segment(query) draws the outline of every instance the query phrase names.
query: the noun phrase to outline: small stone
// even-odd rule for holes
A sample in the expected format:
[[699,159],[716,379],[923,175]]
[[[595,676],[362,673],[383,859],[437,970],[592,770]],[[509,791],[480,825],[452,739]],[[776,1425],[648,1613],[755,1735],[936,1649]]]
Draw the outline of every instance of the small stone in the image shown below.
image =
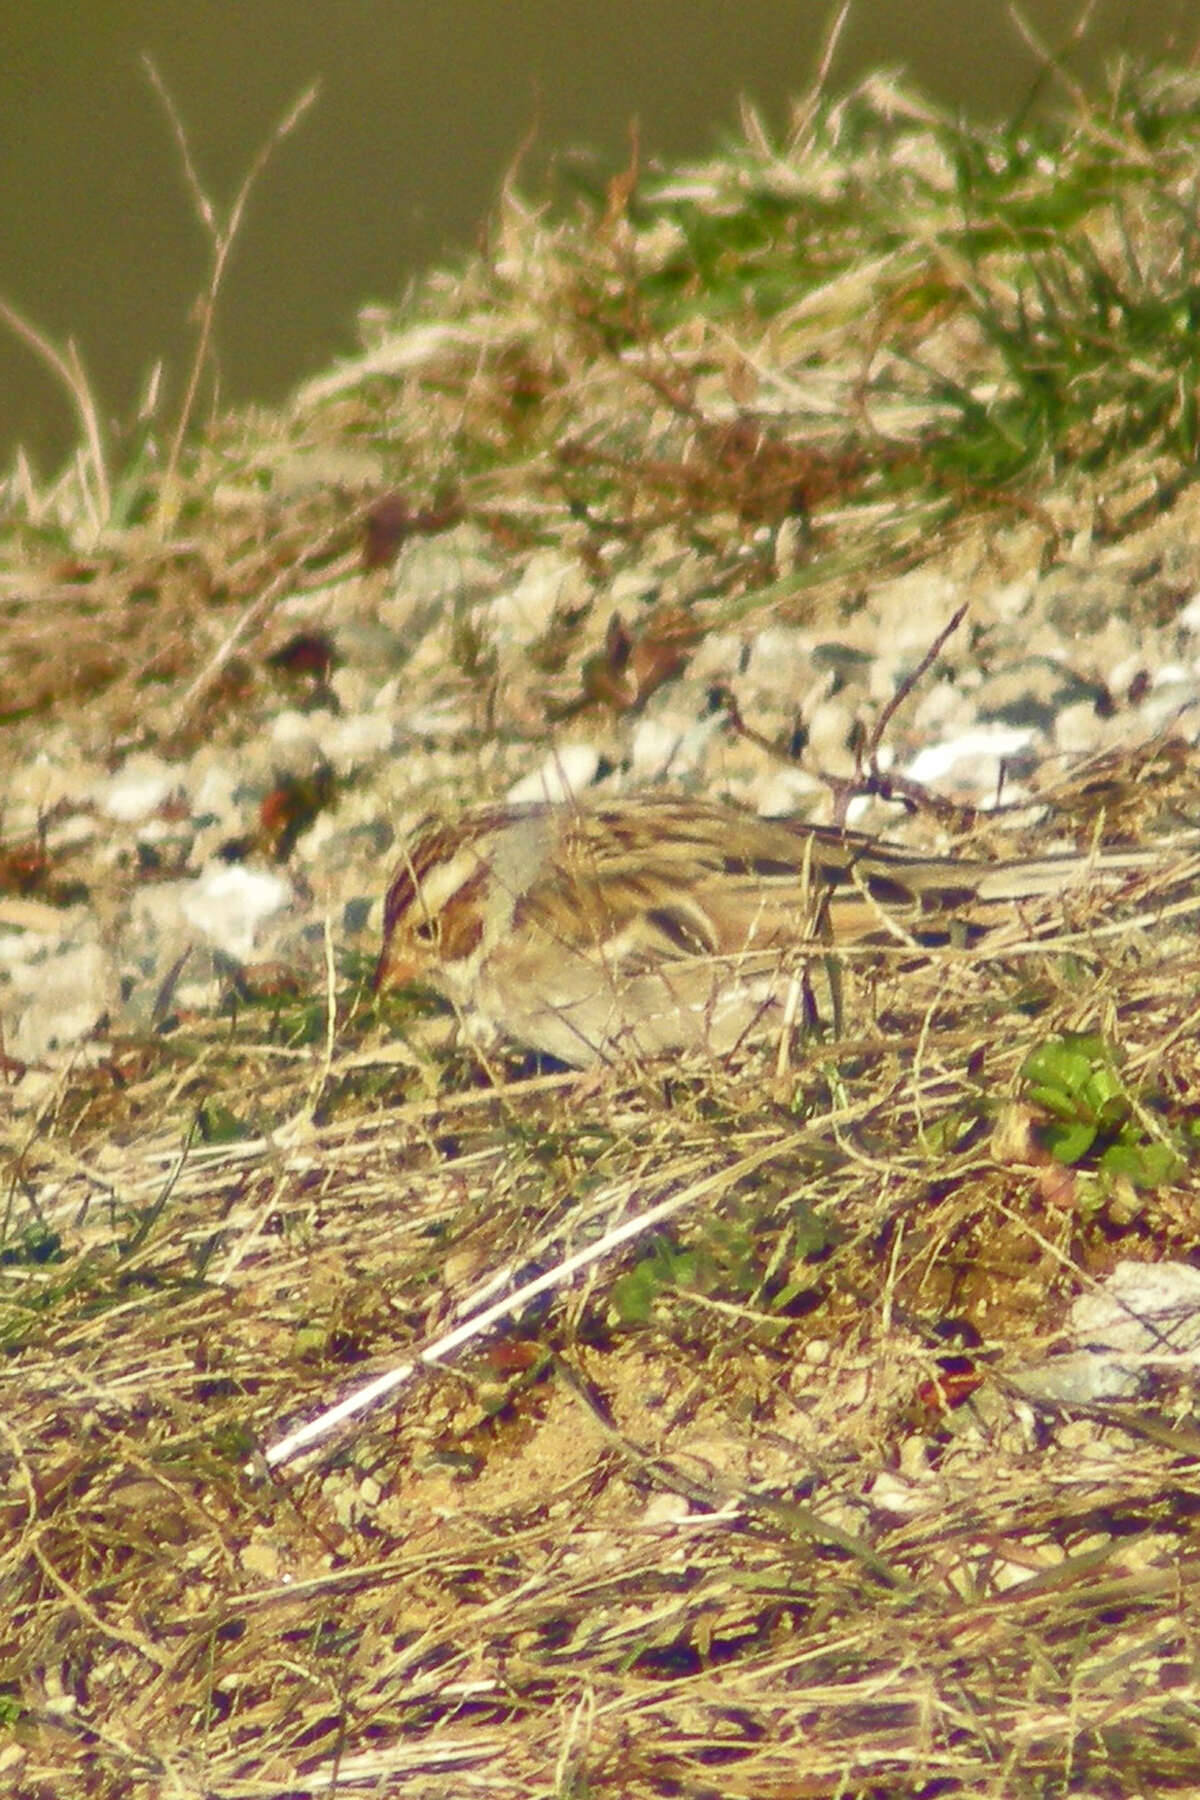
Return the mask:
[[568,559],[547,550],[532,557],[521,578],[514,587],[496,597],[488,610],[489,622],[507,646],[527,647],[546,634],[558,612],[586,605],[591,597],[590,587],[573,558]]
[[103,787],[97,797],[97,804],[108,817],[121,822],[130,823],[147,818],[168,798],[179,779],[179,770],[170,768],[157,757],[133,757]]
[[1029,729],[995,725],[982,725],[967,730],[939,744],[933,744],[918,752],[903,771],[910,779],[934,787],[953,771],[956,787],[980,792],[994,791],[1002,763],[1028,749],[1035,742],[1035,733]]
[[289,884],[276,874],[239,865],[211,863],[182,896],[182,912],[187,921],[217,946],[241,961],[251,954],[263,922],[289,905],[292,896]]
[[558,803],[584,793],[596,779],[601,761],[599,753],[593,746],[585,744],[567,744],[556,749],[536,769],[513,784],[508,791],[507,799],[516,804],[547,801]]
[[101,946],[93,941],[71,945],[65,944],[9,967],[12,986],[4,1009],[12,1021],[5,1028],[6,1048],[16,1059],[35,1063],[51,1051],[75,1044],[93,1031],[110,1006],[113,995],[113,970]]

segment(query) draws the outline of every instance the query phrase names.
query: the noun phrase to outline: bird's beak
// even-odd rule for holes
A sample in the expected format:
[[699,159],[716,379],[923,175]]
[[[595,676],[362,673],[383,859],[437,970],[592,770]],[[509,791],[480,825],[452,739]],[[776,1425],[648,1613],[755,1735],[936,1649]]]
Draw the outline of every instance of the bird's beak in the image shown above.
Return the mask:
[[372,985],[375,992],[385,992],[389,990],[414,985],[418,979],[419,969],[414,959],[395,954],[391,941],[385,943],[375,968]]

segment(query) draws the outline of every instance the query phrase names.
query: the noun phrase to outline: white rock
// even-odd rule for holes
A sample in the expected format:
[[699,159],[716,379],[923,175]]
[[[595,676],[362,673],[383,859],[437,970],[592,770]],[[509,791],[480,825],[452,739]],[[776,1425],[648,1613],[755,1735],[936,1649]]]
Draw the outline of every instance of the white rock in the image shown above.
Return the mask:
[[1147,736],[1169,724],[1174,724],[1181,715],[1186,715],[1189,728],[1194,731],[1196,727],[1196,709],[1200,697],[1195,676],[1184,683],[1170,682],[1159,684],[1156,680],[1152,685],[1152,689],[1138,709],[1138,717],[1141,728]]
[[656,718],[641,718],[634,728],[629,749],[630,774],[635,784],[656,780],[673,767],[683,741],[684,731],[678,724],[671,724]]
[[187,921],[215,945],[235,958],[245,958],[252,952],[261,924],[291,903],[290,886],[277,874],[236,864],[211,863],[182,896],[182,912]]
[[416,707],[410,712],[400,714],[399,721],[407,737],[428,740],[434,743],[459,737],[466,728],[468,721],[468,710],[460,696],[452,694]]
[[1096,748],[1101,726],[1093,701],[1086,701],[1063,707],[1057,714],[1054,723],[1054,743],[1061,752],[1073,755],[1085,754]]
[[1140,1384],[1136,1373],[1104,1352],[1076,1351],[1053,1357],[1036,1366],[1011,1371],[1009,1377],[1012,1386],[1031,1401],[1067,1405],[1081,1405],[1132,1397],[1137,1394]]
[[1156,688],[1172,684],[1188,684],[1192,678],[1192,671],[1186,666],[1176,662],[1166,662],[1155,668],[1151,674],[1151,687]]
[[911,735],[916,739],[944,739],[953,735],[956,728],[966,729],[974,714],[974,704],[965,698],[962,688],[966,684],[948,680],[940,680],[919,697],[912,713]]
[[779,768],[765,777],[757,794],[757,810],[762,817],[785,817],[798,813],[820,820],[826,815],[813,807],[813,800],[818,799],[827,805],[830,791],[827,785],[800,768],[791,769]]
[[702,638],[689,664],[688,675],[694,684],[708,684],[732,681],[738,676],[747,652],[746,640],[742,636],[729,632],[714,632]]
[[851,798],[845,809],[845,822],[852,829],[860,828],[875,812],[876,803],[871,796],[859,795]]
[[48,816],[70,807],[92,807],[98,792],[106,783],[106,773],[101,765],[86,760],[72,741],[55,745],[54,751],[43,749],[26,766],[6,769],[4,799],[4,822],[6,835],[11,839],[40,830]]
[[[782,680],[795,681],[800,676],[812,680],[814,639],[811,634],[792,627],[770,625],[759,630],[749,644],[746,671],[749,676],[779,685]],[[738,640],[730,638],[735,645]]]
[[973,727],[948,740],[928,746],[917,753],[903,771],[912,780],[931,785],[943,780],[952,770],[981,788],[994,786],[1001,761],[1025,749],[1034,741],[1035,733],[1028,729],[997,725]]
[[100,810],[113,820],[129,823],[148,817],[166,800],[178,782],[180,771],[151,756],[134,756],[103,785],[96,797]]
[[81,813],[67,816],[45,828],[45,842],[48,849],[62,851],[93,842],[98,834],[97,822],[89,815]]
[[844,692],[836,696],[823,700],[808,713],[806,720],[808,757],[813,765],[829,775],[850,776],[855,770],[855,759],[849,747],[856,715],[850,697]]
[[674,1527],[684,1523],[691,1517],[691,1509],[687,1500],[673,1493],[662,1493],[653,1496],[643,1509],[640,1521],[641,1528],[651,1531]]
[[538,768],[514,783],[508,791],[507,798],[517,804],[546,801],[557,803],[582,794],[594,782],[600,766],[600,754],[593,746],[585,744],[566,744],[553,751]]
[[112,981],[109,963],[99,943],[87,942],[78,945],[61,947],[35,961],[11,968],[14,994],[29,1002],[5,1031],[9,1053],[24,1061],[37,1062],[49,1051],[70,1045],[87,1036],[110,1006]]
[[998,618],[1010,622],[1020,617],[1029,606],[1035,591],[1035,583],[1030,577],[1023,577],[1017,580],[993,589],[988,598],[989,607]]
[[1193,1360],[1200,1360],[1200,1270],[1185,1262],[1147,1263],[1123,1258],[1099,1288],[1081,1295],[1071,1309],[1069,1328],[1075,1339],[1092,1347],[1100,1344],[1145,1352],[1152,1359],[1155,1351],[1169,1361],[1182,1350]]
[[546,634],[558,609],[583,604],[591,592],[575,560],[564,558],[551,550],[533,555],[516,587],[497,596],[488,609],[488,617],[505,644],[525,647]]
[[927,1483],[923,1491],[917,1483],[885,1469],[867,1484],[864,1496],[873,1507],[897,1517],[912,1517],[930,1511],[937,1502],[937,1496]]
[[1080,1296],[1072,1306],[1065,1328],[1076,1349],[1014,1372],[1015,1383],[1029,1398],[1079,1404],[1137,1395],[1156,1363],[1169,1368],[1200,1363],[1200,1270],[1183,1263],[1145,1263],[1122,1259],[1102,1284]]
[[192,812],[195,817],[212,816],[221,820],[228,819],[237,815],[236,795],[240,777],[236,769],[227,763],[213,763],[204,770],[191,797]]
[[958,582],[944,570],[919,566],[898,577],[879,584],[872,595],[872,611],[880,624],[879,641],[886,649],[886,656],[900,664],[924,655],[935,637],[953,615],[962,598]]
[[690,720],[675,711],[666,716],[648,717],[638,721],[630,741],[629,766],[631,784],[635,786],[667,779],[678,780],[703,767],[711,740],[723,730],[724,719],[721,714],[707,714],[696,720]]
[[321,729],[317,727],[314,714],[301,713],[293,708],[279,712],[269,724],[269,736],[273,749],[284,754],[291,768],[312,767],[321,759],[326,719],[322,718]]
[[615,609],[628,612],[638,605],[653,598],[658,590],[660,583],[657,572],[635,565],[615,571],[606,585],[608,599]]
[[390,753],[395,735],[393,720],[380,713],[361,713],[356,715],[331,720],[321,736],[321,745],[325,757],[337,773],[346,774],[375,758]]

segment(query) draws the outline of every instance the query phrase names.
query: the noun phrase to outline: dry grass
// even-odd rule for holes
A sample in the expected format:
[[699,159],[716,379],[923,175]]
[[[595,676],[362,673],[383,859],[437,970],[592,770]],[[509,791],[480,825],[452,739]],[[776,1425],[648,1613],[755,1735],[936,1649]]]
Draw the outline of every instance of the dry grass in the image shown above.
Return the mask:
[[[1199,947],[1187,929],[1200,902],[1186,889],[1174,929],[1114,931],[1080,915],[1069,936],[984,963],[973,951],[901,977],[874,970],[867,1024],[853,1043],[809,1045],[781,1092],[766,1065],[608,1081],[581,1100],[574,1076],[452,1087],[432,1098],[389,1103],[394,1066],[345,1050],[329,1072],[342,1097],[328,1122],[312,1123],[310,1068],[252,1032],[207,1032],[74,1077],[30,1137],[11,1189],[4,1276],[8,1765],[31,1794],[421,1792],[690,1794],[1184,1791],[1195,1763],[1195,1434],[1186,1379],[1122,1407],[1061,1417],[1014,1400],[1005,1376],[1053,1343],[1068,1299],[1123,1255],[1188,1256],[1194,1247]],[[494,1270],[528,1274],[670,1196],[681,1208],[659,1235],[420,1380],[299,1466],[266,1475],[253,1447],[441,1332]],[[1069,1170],[1036,1150],[1021,1068],[1030,1051],[1063,1031],[1103,1033],[1137,1106],[1128,1142],[1175,1146],[1173,1173],[1139,1185],[1105,1172],[1100,1145]],[[199,1096],[252,1096],[256,1135],[221,1144],[180,1137]],[[1163,895],[1130,896],[1143,918]]]
[[[330,1046],[319,997],[280,998],[79,1059],[33,1117],[12,1119],[0,1276],[3,1623],[0,1627],[0,1777],[25,1796],[356,1794],[654,1796],[1122,1795],[1195,1791],[1199,1438],[1187,1369],[1161,1375],[1137,1402],[1070,1412],[1019,1400],[1010,1378],[1055,1345],[1069,1301],[1123,1258],[1195,1258],[1200,964],[1194,867],[1179,866],[1022,922],[1004,949],[846,963],[851,1036],[800,1043],[782,1080],[772,1052],[731,1067],[635,1071],[596,1082],[396,1048],[350,965]],[[276,704],[260,661],[275,597],[344,574],[377,482],[403,469],[419,530],[466,511],[505,545],[550,539],[565,515],[624,532],[638,553],[684,542],[704,566],[696,632],[750,613],[793,618],[859,569],[900,566],[997,507],[1025,518],[1043,550],[1081,514],[1113,531],[1172,491],[1195,452],[1190,337],[1169,324],[1194,278],[1193,117],[1167,81],[1073,122],[1051,180],[1031,147],[983,140],[864,101],[822,112],[791,147],[751,142],[687,181],[615,184],[600,210],[557,224],[507,200],[491,257],[438,282],[353,365],[310,390],[287,420],[231,423],[183,457],[179,536],[131,525],[79,557],[70,484],[10,496],[5,674],[18,763],[49,722],[113,743],[238,743]],[[263,1454],[298,1421],[434,1340],[474,1305],[670,1200],[671,1218],[295,1462],[269,1470]],[[1192,754],[1173,740],[1078,771],[1046,797],[1084,844],[1101,821],[1135,841],[1195,814]],[[1031,1053],[1089,1037],[1123,1096],[1071,1163],[1050,1155],[1027,1069]],[[790,517],[812,534],[793,578],[765,587],[754,532]],[[371,482],[288,486],[287,457],[320,468],[348,446],[370,449]],[[577,692],[584,632],[545,657]],[[1114,371],[1110,410],[1095,397],[1114,344],[1141,347]],[[1068,1092],[1067,1121],[1088,1126],[1086,1096]],[[1031,500],[1023,475],[1062,482]]]

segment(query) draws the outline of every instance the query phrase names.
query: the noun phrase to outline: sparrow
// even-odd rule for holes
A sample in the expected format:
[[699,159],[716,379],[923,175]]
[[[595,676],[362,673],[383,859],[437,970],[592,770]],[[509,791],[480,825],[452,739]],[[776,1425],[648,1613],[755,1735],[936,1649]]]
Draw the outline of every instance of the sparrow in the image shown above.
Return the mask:
[[1161,861],[1161,851],[1125,850],[995,862],[916,854],[868,836],[785,817],[763,818],[719,802],[656,794],[593,802],[485,806],[451,820],[426,818],[405,845],[387,889],[376,988],[423,985],[440,992],[481,1039],[501,1035],[574,1067],[693,1052],[719,1057],[794,1017],[806,973],[846,945],[900,944],[918,955],[939,946],[971,943],[1005,919],[1019,926],[1022,904],[1100,880],[1111,882]]

